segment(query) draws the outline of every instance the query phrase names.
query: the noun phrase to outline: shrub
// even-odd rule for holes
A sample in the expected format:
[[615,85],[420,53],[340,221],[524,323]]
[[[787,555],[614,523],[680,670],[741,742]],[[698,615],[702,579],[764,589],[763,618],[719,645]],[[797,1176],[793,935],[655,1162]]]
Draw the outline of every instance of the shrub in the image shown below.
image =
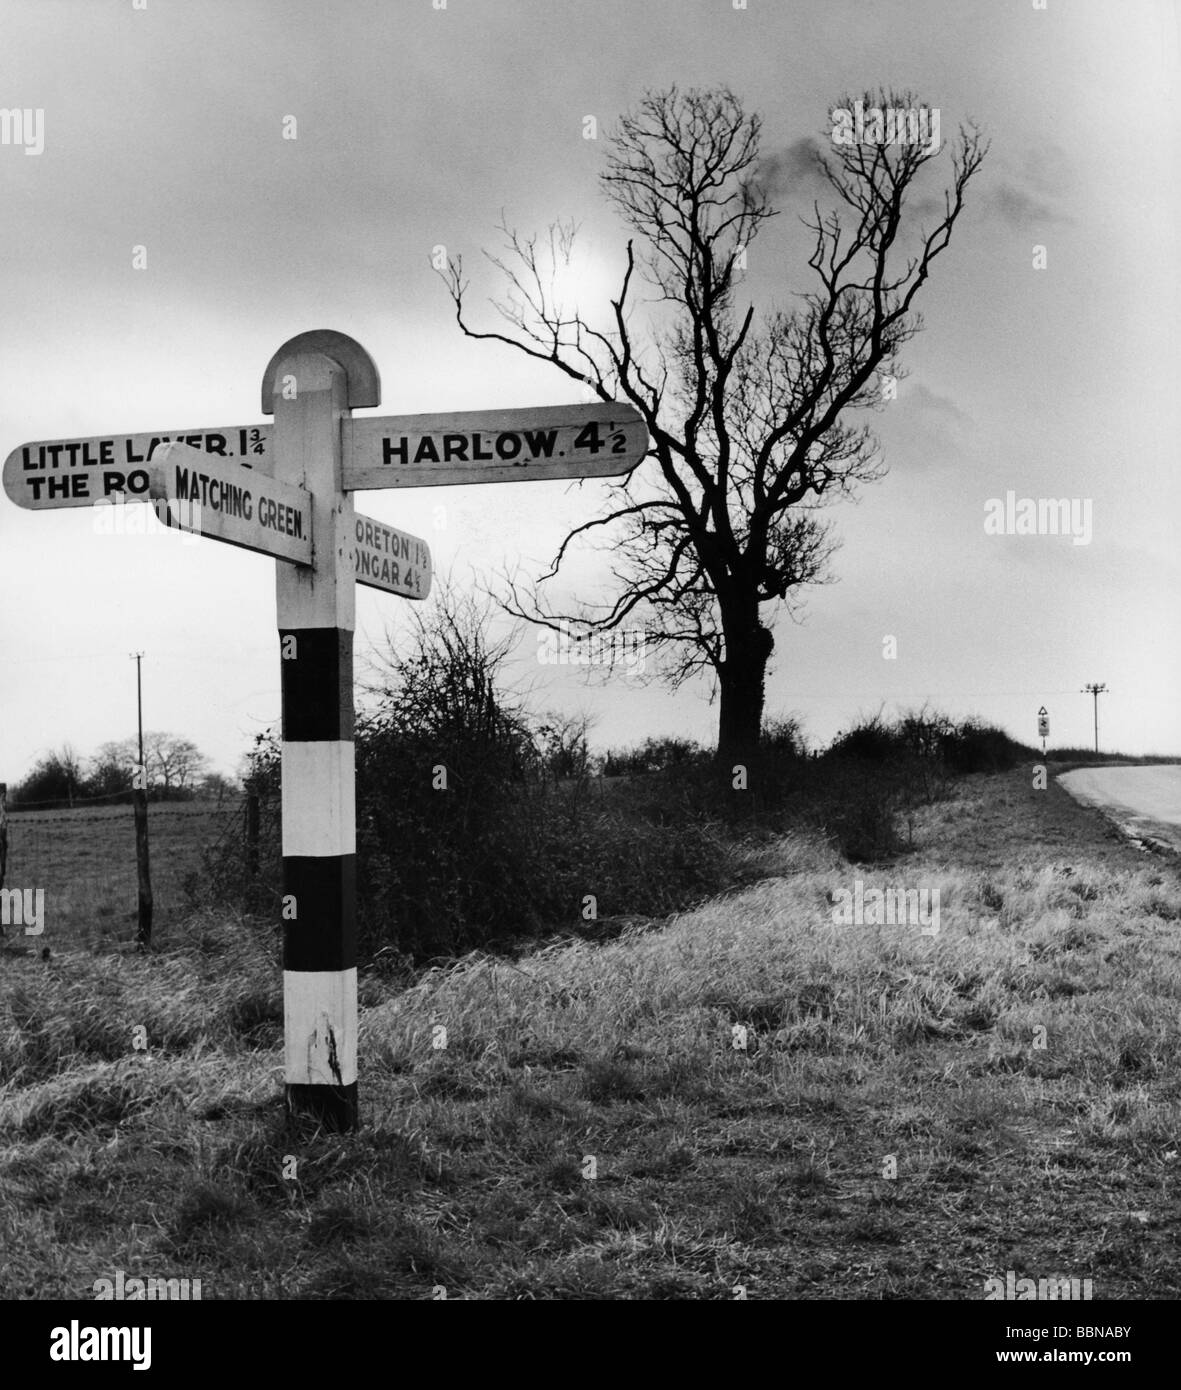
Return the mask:
[[[943,794],[949,772],[1009,767],[1021,750],[997,730],[972,720],[960,725],[924,709],[888,724],[879,713],[841,734],[824,754],[809,756],[796,717],[769,720],[745,787],[735,789],[733,772],[689,738],[651,738],[634,748],[608,752],[598,778],[587,774],[586,721],[549,714],[535,721],[504,689],[500,671],[512,643],[490,641],[488,610],[445,589],[400,651],[391,651],[355,731],[358,943],[362,957],[398,971],[474,949],[511,951],[538,937],[567,933],[599,939],[615,936],[630,919],[677,912],[742,880],[763,842],[801,828],[820,832],[852,863],[890,859],[908,846],[901,829],[918,807]],[[208,877],[222,894],[276,920],[281,888],[278,743],[259,738],[244,785],[263,805],[256,869],[248,863],[244,837],[234,829],[210,859]],[[268,1038],[268,1005],[243,1002],[235,1027],[249,1041]]]
[[633,776],[661,772],[677,768],[681,769],[703,764],[708,761],[710,754],[693,740],[675,737],[649,737],[634,748],[608,750],[602,759],[601,768],[603,776]]
[[1015,766],[1024,752],[1010,737],[1001,730],[975,719],[968,719],[957,727],[953,727],[944,734],[941,743],[941,754],[949,770],[959,774],[983,772],[988,773],[1007,770]]
[[[610,788],[585,774],[585,721],[545,718],[535,726],[504,689],[499,673],[511,644],[488,639],[489,613],[470,599],[458,599],[445,588],[433,611],[421,618],[401,651],[391,652],[371,689],[372,705],[355,729],[358,941],[362,957],[420,962],[476,948],[510,948],[527,939],[564,930],[614,934],[608,919],[630,914],[657,915],[680,909],[727,886],[734,867],[713,805],[717,788],[699,785],[705,754],[686,739],[649,740],[638,753],[666,766],[668,780],[643,778],[632,788]],[[281,833],[278,798],[280,747],[272,735],[257,741],[244,787],[262,804],[257,871],[250,866],[241,827],[234,826],[208,859],[204,889],[276,918],[281,891]]]
[[899,754],[902,742],[898,730],[887,725],[879,713],[863,721],[848,731],[838,734],[829,750],[830,756],[870,763],[882,764]]

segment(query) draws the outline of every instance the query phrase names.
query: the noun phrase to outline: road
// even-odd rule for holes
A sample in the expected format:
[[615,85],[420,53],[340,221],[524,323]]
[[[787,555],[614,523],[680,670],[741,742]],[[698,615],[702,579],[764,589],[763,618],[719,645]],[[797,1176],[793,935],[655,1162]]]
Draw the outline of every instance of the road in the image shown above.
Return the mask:
[[1137,838],[1157,840],[1181,852],[1181,764],[1157,765],[1085,768],[1063,774],[1056,780],[1079,801],[1103,811],[1126,831]]

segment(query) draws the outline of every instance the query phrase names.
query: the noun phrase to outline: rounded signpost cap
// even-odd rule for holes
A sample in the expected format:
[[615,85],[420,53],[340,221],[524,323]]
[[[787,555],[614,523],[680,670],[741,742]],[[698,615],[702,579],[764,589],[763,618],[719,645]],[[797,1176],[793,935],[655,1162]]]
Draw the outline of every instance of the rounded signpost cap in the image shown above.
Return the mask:
[[347,404],[351,408],[380,405],[380,377],[376,364],[368,352],[356,340],[341,332],[326,330],[308,330],[289,339],[274,353],[265,370],[262,386],[262,411],[267,414],[274,414],[273,398],[278,368],[285,359],[303,353],[318,353],[331,359],[345,372],[347,383]]

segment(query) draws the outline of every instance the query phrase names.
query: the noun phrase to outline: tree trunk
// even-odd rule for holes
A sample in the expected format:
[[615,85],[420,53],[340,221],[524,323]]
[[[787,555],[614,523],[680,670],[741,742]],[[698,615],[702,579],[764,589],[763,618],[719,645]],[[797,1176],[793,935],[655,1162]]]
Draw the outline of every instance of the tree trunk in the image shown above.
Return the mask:
[[729,774],[740,764],[745,769],[748,786],[757,754],[765,699],[765,677],[767,664],[774,644],[770,631],[759,622],[756,609],[754,615],[745,615],[741,621],[724,622],[725,647],[726,655],[719,671],[720,704],[717,758],[720,766]]

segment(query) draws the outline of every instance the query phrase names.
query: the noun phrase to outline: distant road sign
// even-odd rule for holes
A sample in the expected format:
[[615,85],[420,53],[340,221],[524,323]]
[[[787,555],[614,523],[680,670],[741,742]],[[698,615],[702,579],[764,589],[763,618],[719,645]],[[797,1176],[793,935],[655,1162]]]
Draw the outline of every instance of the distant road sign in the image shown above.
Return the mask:
[[613,476],[630,471],[645,457],[649,436],[638,410],[625,403],[595,403],[563,406],[426,415],[343,419],[342,488],[349,490]]
[[430,591],[432,576],[432,562],[429,547],[425,541],[365,516],[356,513],[351,563],[356,582],[413,599],[425,599]]
[[311,493],[257,472],[246,472],[236,460],[217,457],[182,443],[161,444],[148,467],[150,496],[168,504],[157,509],[169,525],[305,566],[312,563],[312,528]]
[[257,425],[148,432],[24,443],[9,453],[3,468],[3,486],[11,501],[28,509],[86,506],[116,498],[148,500],[149,466],[162,444],[179,442],[270,476],[273,469],[270,423]]
[[1038,710],[1038,736],[1044,738],[1049,736],[1049,723],[1048,712],[1044,706]]

